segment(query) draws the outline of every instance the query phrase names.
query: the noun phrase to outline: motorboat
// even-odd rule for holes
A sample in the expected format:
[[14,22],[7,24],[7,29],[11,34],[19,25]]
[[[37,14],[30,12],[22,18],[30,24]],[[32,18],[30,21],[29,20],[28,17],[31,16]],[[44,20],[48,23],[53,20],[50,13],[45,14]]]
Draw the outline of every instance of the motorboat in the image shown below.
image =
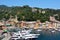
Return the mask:
[[30,30],[24,30],[26,29],[16,32],[18,33],[13,33],[12,38],[11,36],[11,40],[16,40],[20,39],[21,40],[21,39],[25,40],[30,39],[28,40],[33,40],[37,39],[40,34],[35,34],[33,33],[32,35],[31,31],[33,30],[28,29]]

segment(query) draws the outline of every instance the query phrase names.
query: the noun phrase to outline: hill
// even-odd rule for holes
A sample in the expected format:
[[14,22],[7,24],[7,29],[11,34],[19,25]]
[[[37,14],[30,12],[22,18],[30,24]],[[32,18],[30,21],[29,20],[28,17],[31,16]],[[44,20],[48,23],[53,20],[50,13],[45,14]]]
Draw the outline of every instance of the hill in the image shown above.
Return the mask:
[[42,22],[49,21],[49,17],[52,16],[53,16],[58,20],[60,21],[60,9],[56,9],[44,8],[46,9],[34,7],[33,8],[27,5],[21,6],[23,7],[19,6],[15,6],[9,7],[5,5],[0,5],[0,19],[1,21],[4,17],[7,21],[10,17],[11,16],[15,17],[16,14],[18,17],[19,22],[20,20],[31,21],[40,20]]

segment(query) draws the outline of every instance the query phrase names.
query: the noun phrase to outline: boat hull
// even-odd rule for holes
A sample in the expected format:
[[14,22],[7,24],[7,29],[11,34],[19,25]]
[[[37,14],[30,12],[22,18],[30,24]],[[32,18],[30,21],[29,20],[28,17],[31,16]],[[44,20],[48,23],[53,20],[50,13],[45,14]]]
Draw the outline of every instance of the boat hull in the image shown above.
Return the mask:
[[12,40],[36,40],[38,38],[30,38],[28,39],[9,39]]

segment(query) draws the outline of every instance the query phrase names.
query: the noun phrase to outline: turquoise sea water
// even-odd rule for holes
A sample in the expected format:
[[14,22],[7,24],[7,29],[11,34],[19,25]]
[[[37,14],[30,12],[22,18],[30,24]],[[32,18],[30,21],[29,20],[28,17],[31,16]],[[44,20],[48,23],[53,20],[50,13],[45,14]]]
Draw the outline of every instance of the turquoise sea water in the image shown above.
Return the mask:
[[60,32],[58,31],[54,32],[48,31],[43,31],[39,33],[41,34],[40,35],[37,40],[60,40]]

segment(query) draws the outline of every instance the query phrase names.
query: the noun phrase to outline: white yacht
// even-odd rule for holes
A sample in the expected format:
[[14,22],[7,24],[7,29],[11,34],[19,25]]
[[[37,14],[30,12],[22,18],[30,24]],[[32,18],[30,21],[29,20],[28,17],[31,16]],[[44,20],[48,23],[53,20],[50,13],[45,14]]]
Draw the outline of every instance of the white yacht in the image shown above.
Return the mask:
[[24,36],[26,40],[27,39],[35,39],[33,40],[37,39],[40,34],[28,34]]
[[42,31],[42,29],[37,29],[38,32]]
[[11,38],[11,40],[21,40],[19,39],[28,40],[26,39],[30,40],[34,40],[37,39],[40,34],[36,34],[32,33],[34,34],[30,33],[32,30],[20,30],[22,31],[18,31],[18,32],[13,34]]
[[56,31],[54,30],[50,31],[54,33]]

